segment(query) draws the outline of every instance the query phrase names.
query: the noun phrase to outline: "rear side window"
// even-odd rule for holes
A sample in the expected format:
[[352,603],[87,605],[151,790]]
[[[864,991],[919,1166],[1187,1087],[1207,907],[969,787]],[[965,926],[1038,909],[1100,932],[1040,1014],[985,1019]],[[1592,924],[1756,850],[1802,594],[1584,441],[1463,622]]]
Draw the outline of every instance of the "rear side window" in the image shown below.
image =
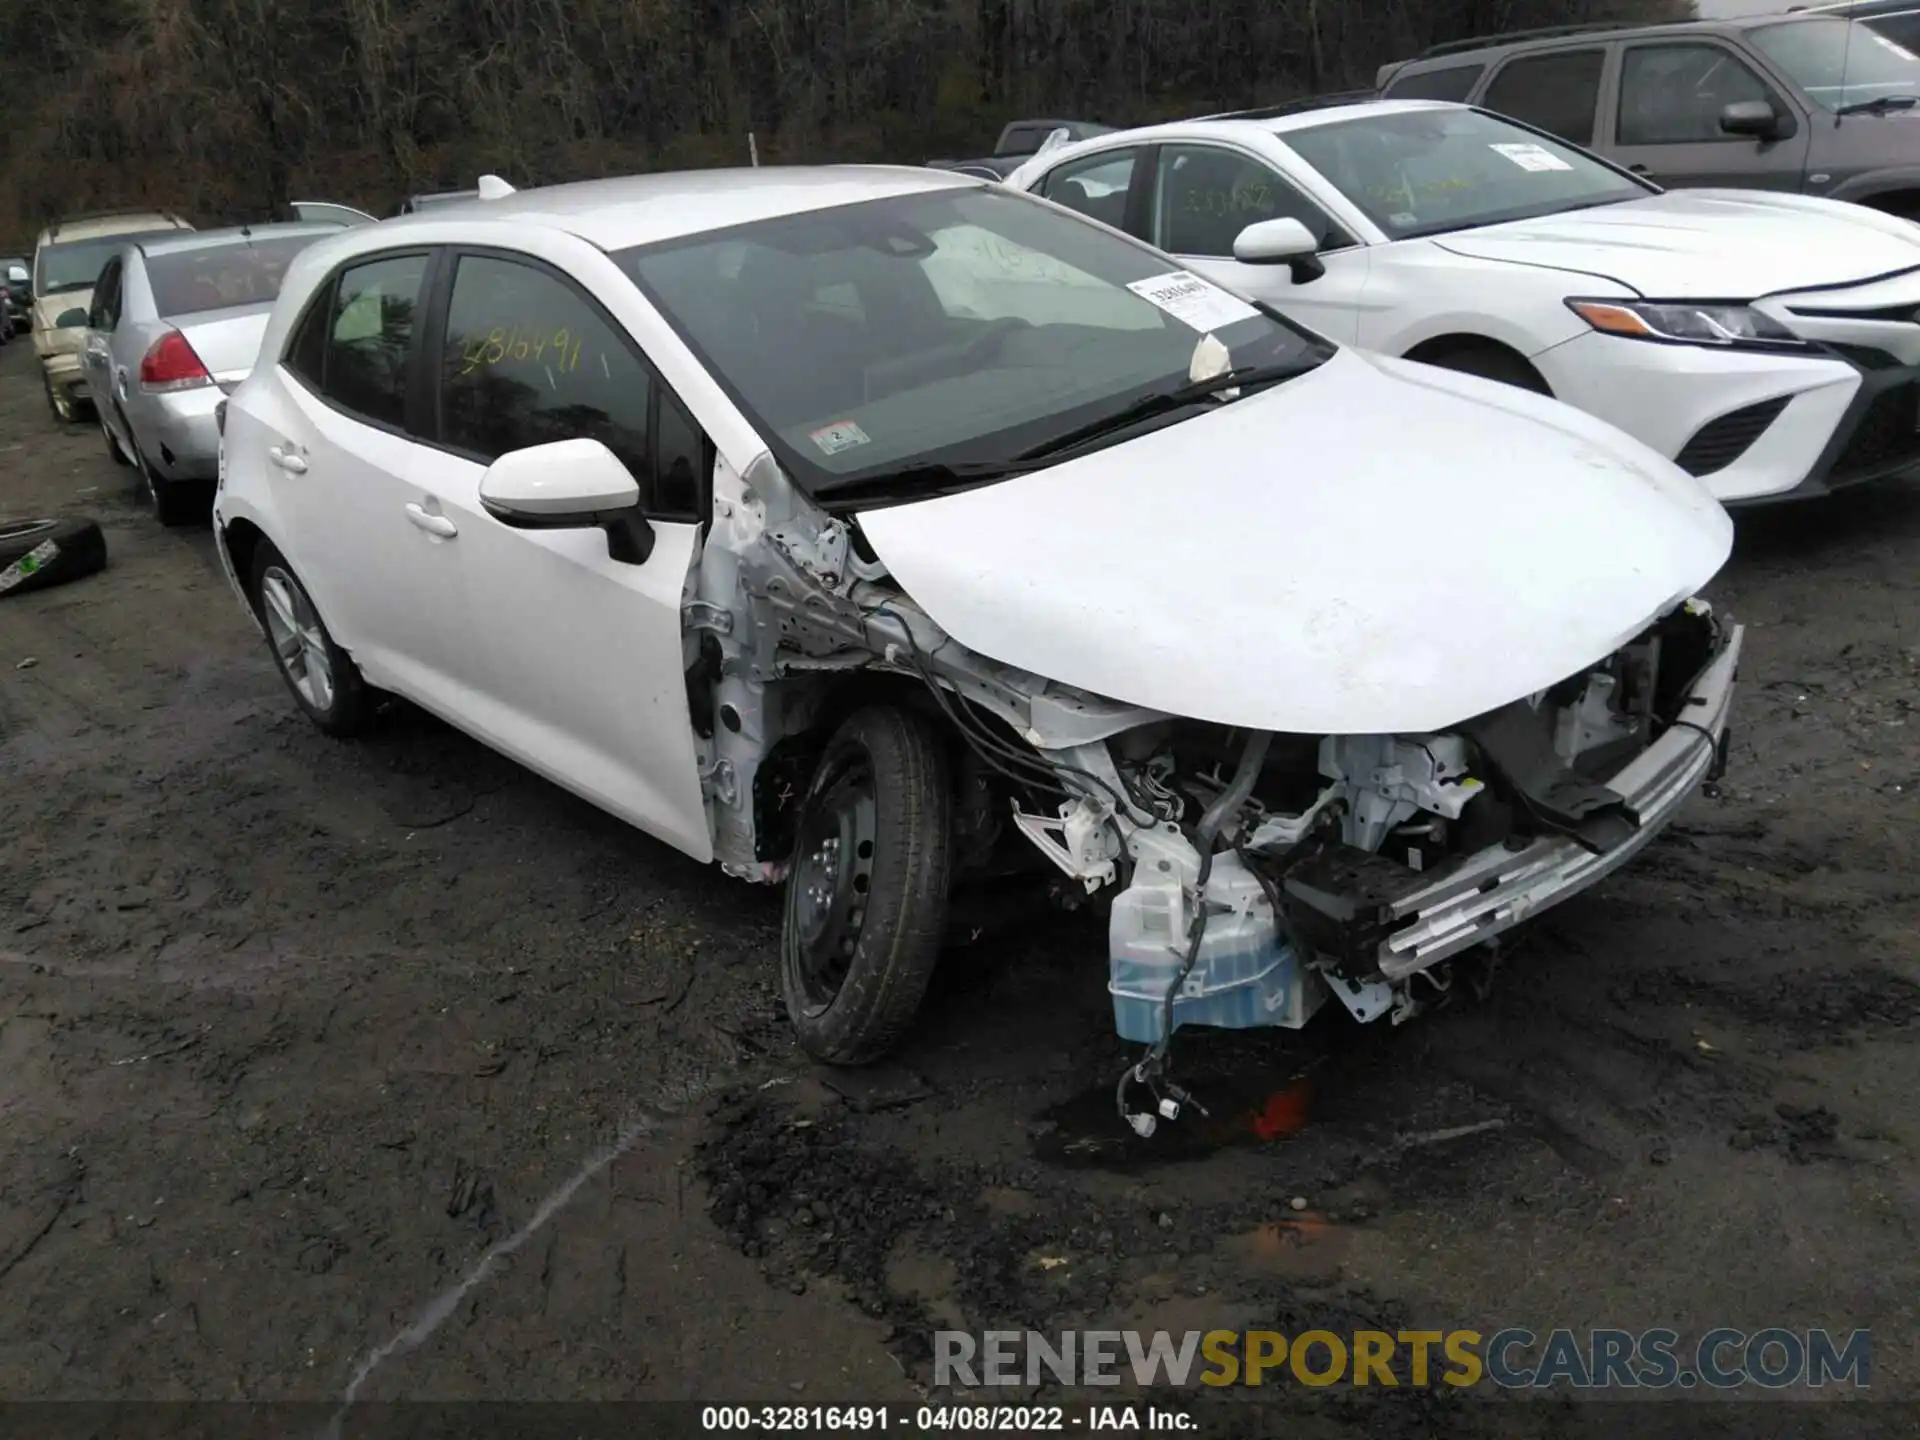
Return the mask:
[[550,272],[522,262],[469,254],[457,262],[440,359],[440,441],[488,462],[510,451],[577,437],[597,438],[622,461],[641,488],[643,508],[650,514],[696,515],[702,441],[692,421],[664,391],[630,343],[579,292]]
[[1420,99],[1455,102],[1465,101],[1485,69],[1485,64],[1474,63],[1431,69],[1396,79],[1384,91],[1382,99]]
[[1605,52],[1593,49],[1517,58],[1502,66],[1480,102],[1485,108],[1535,126],[1578,146],[1591,145]]
[[328,304],[315,308],[323,318],[321,393],[340,407],[366,419],[394,428],[404,428],[410,353],[428,256],[407,254],[374,260],[345,269],[334,284]]
[[269,304],[278,296],[285,273],[294,256],[320,236],[302,235],[219,245],[185,251],[172,251],[147,258],[147,277],[159,315],[167,318],[233,307]]

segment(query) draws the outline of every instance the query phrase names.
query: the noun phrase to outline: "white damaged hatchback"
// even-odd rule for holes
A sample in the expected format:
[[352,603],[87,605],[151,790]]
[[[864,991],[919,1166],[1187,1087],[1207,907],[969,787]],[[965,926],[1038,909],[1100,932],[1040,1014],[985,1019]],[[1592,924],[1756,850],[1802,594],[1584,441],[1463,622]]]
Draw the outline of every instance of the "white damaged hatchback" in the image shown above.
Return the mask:
[[222,560],[303,710],[335,734],[364,726],[381,691],[399,694],[690,855],[787,890],[780,965],[790,1016],[807,1051],[831,1063],[866,1063],[899,1043],[961,906],[1027,879],[1109,906],[1109,984],[1119,1033],[1162,1054],[1175,1026],[1302,1025],[1330,995],[1362,1021],[1410,1014],[1450,959],[1595,882],[1645,844],[1722,761],[1740,634],[1694,596],[1730,553],[1730,519],[1696,480],[1622,433],[1561,404],[1497,384],[1336,347],[1115,232],[1007,189],[922,169],[833,168],[666,175],[514,193],[343,233],[304,252],[287,278],[256,369],[226,405],[216,527]]

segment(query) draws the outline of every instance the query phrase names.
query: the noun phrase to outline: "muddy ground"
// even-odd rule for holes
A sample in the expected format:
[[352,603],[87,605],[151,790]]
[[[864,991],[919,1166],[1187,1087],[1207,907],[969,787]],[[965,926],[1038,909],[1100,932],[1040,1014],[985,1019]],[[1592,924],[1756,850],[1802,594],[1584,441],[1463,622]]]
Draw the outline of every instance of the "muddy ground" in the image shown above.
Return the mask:
[[[1920,485],[1891,486],[1743,521],[1736,557],[1710,594],[1750,626],[1731,775],[1628,871],[1540,921],[1494,984],[1397,1031],[1325,1014],[1303,1034],[1185,1040],[1182,1072],[1216,1116],[1150,1156],[1118,1150],[1108,1094],[1129,1053],[1111,1034],[1098,929],[1069,917],[950,962],[903,1065],[853,1077],[814,1071],[788,1042],[773,975],[776,899],[690,863],[426,717],[402,712],[369,742],[331,742],[299,717],[219,574],[205,528],[159,529],[92,427],[55,427],[23,341],[0,352],[0,514],[94,514],[112,547],[106,573],[0,604],[0,1398],[74,1398],[911,1400],[925,1393],[927,1332],[938,1326],[1330,1327],[1872,1327],[1875,1395],[1919,1398],[1920,1086]],[[1316,1401],[1306,1434],[1476,1434],[1506,1425],[1511,1404],[1346,1395]],[[1578,1429],[1587,1410],[1531,1403],[1523,1433]],[[524,1236],[463,1290],[489,1247]]]

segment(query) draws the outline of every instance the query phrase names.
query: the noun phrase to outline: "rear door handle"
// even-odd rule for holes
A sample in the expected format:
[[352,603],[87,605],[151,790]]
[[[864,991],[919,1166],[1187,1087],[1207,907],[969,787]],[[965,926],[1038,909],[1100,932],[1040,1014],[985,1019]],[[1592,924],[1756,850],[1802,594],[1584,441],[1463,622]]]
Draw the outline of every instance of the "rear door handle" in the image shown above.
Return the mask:
[[1650,177],[1653,173],[1648,165],[1642,163],[1632,165],[1628,167],[1631,173],[1644,177]]
[[452,538],[458,533],[456,524],[444,515],[429,513],[419,504],[410,502],[405,507],[408,520],[418,528],[441,538]]
[[270,460],[282,469],[296,474],[305,472],[308,468],[305,460],[290,450],[276,446],[269,448],[267,453]]

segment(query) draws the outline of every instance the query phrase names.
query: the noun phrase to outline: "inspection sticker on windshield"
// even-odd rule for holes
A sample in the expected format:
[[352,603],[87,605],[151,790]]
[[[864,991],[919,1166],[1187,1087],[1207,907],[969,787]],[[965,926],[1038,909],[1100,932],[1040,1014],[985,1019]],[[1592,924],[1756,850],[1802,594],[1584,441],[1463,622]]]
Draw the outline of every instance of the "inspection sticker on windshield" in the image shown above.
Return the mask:
[[1574,167],[1537,144],[1531,143],[1495,143],[1488,147],[1527,171],[1569,171]]
[[869,443],[870,438],[857,423],[851,420],[838,420],[809,433],[809,438],[825,455],[832,456],[851,448]]
[[1206,333],[1259,315],[1255,308],[1201,277],[1186,271],[1176,271],[1127,284],[1128,289],[1195,330]]

